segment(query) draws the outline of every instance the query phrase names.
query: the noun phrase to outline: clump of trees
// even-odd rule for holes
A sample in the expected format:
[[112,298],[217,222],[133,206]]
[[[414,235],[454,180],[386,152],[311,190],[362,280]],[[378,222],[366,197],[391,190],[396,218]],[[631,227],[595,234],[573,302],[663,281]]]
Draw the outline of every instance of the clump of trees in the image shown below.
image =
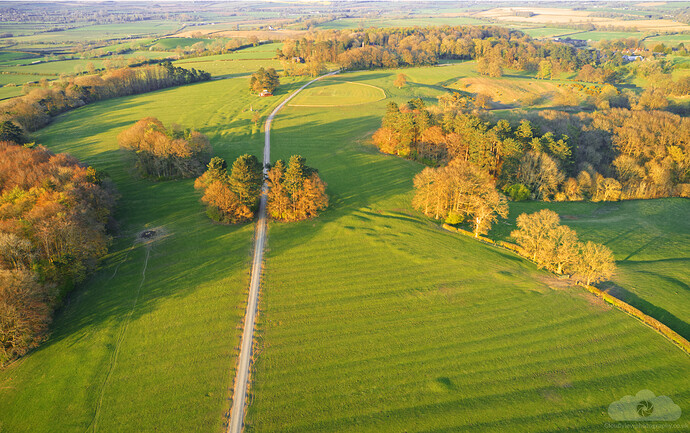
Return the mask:
[[521,214],[517,219],[517,229],[510,234],[522,248],[522,254],[537,264],[540,268],[544,268],[556,273],[569,275],[577,281],[588,285],[609,279],[615,270],[615,263],[612,252],[606,246],[589,241],[585,243],[579,241],[576,232],[569,227],[560,224],[560,219],[557,213],[546,209],[530,214]]
[[254,155],[245,154],[235,160],[229,173],[227,163],[224,159],[217,157],[212,158],[208,165],[206,172],[195,181],[195,188],[203,191],[202,202],[207,205],[207,215],[213,220],[221,223],[232,224],[250,221],[254,216],[260,197],[263,177],[262,172],[262,165]]
[[258,71],[252,74],[250,78],[249,85],[250,90],[256,92],[261,92],[262,90],[266,90],[272,93],[277,89],[280,84],[278,75],[274,68],[264,69],[262,66]]
[[572,200],[610,201],[624,199],[690,196],[690,119],[662,111],[643,111],[618,108],[575,114],[545,110],[514,123],[502,119],[495,122],[488,120],[486,113],[476,110],[474,102],[458,94],[441,96],[438,106],[426,107],[423,101],[417,99],[400,106],[391,102],[382,120],[382,127],[374,133],[372,140],[380,151],[419,161],[432,166],[443,165],[455,159],[471,162],[490,174],[501,188],[514,199],[524,199],[526,193],[530,199],[563,201]]
[[475,235],[486,234],[498,217],[507,217],[508,211],[506,200],[496,189],[494,183],[489,174],[474,164],[460,159],[455,159],[445,166],[438,168],[426,168],[414,178],[415,194],[413,201],[413,206],[428,216],[438,219],[444,219],[451,224],[456,224],[467,220],[471,221]]
[[81,164],[74,158],[65,154],[53,154],[42,147],[30,148],[0,141],[0,366],[22,355],[38,344],[46,331],[54,308],[58,306],[63,296],[77,283],[83,280],[94,267],[98,259],[106,253],[110,239],[105,229],[112,223],[111,216],[116,196],[112,187],[98,171]]
[[118,136],[118,141],[121,148],[131,152],[136,160],[135,166],[142,176],[158,179],[185,178],[197,176],[202,173],[205,165],[210,160],[211,148],[208,138],[200,132],[190,129],[183,129],[176,125],[166,128],[161,121],[153,117],[147,117],[137,122],[131,127],[121,132]]
[[33,89],[23,96],[10,99],[0,105],[0,121],[9,121],[29,132],[38,130],[48,124],[53,117],[61,113],[95,101],[121,96],[143,93],[169,87],[201,81],[210,80],[210,74],[193,69],[189,70],[174,66],[169,61],[160,64],[134,68],[123,68],[108,71],[102,74],[76,76],[53,82]]
[[325,191],[326,185],[319,176],[317,170],[306,165],[306,159],[298,155],[293,155],[287,163],[279,159],[270,169],[268,173],[268,184],[269,188],[267,206],[267,212],[270,217],[279,221],[300,221],[318,216],[319,212],[327,208],[328,204],[328,197]]

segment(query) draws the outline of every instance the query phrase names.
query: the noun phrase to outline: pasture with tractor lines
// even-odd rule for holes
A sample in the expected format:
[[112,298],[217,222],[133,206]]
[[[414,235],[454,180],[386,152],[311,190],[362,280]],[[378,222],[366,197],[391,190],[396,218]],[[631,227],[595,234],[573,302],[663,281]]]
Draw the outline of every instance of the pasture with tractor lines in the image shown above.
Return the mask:
[[[271,122],[271,162],[300,154],[326,184],[330,206],[315,219],[291,223],[269,222],[263,266],[245,422],[245,433],[339,432],[500,432],[605,431],[610,427],[609,404],[646,388],[671,398],[689,413],[690,357],[659,333],[614,307],[510,251],[447,230],[412,207],[413,179],[425,166],[413,161],[380,153],[371,141],[391,101],[402,105],[416,97],[433,106],[444,93],[487,94],[503,108],[486,113],[486,118],[520,120],[520,106],[542,109],[555,106],[567,80],[536,80],[536,71],[504,69],[502,77],[479,76],[475,60],[441,60],[441,65],[344,72],[314,83],[286,105]],[[261,68],[284,69],[276,54],[282,43],[267,42],[233,52],[175,60],[173,65],[210,72],[213,80],[92,103],[54,117],[48,126],[26,137],[52,151],[69,153],[110,176],[120,194],[112,243],[94,273],[71,292],[55,315],[45,342],[0,371],[0,433],[226,432],[248,291],[255,224],[220,225],[208,218],[193,179],[152,181],[136,177],[132,161],[118,146],[118,134],[146,116],[200,131],[209,138],[214,154],[231,163],[246,152],[261,158],[264,146],[263,123],[277,105],[312,78],[282,76],[273,97],[260,97],[249,89],[249,75]],[[334,58],[341,43],[376,45],[379,35],[393,41],[407,31],[351,36],[346,29],[422,25],[504,24],[543,39],[567,33],[576,39],[602,40],[617,35],[646,35],[650,32],[586,31],[558,28],[576,23],[637,23],[633,21],[590,16],[593,11],[537,8],[533,17],[524,10],[481,5],[461,9],[435,6],[423,14],[406,11],[365,13],[370,7],[329,15],[327,5],[313,3],[293,15],[284,4],[234,12],[201,2],[193,14],[142,12],[143,20],[103,24],[82,26],[48,32],[46,23],[0,24],[0,32],[16,32],[0,56],[0,83],[0,99],[22,93],[21,83],[85,70],[90,61],[97,69],[120,56],[94,57],[104,51],[132,48],[121,60],[175,56],[176,48],[256,37],[262,42],[315,36],[314,53],[300,40],[294,51],[310,62],[328,57],[318,44],[334,36],[316,29],[346,30],[334,40]],[[601,203],[509,202],[510,216],[495,223],[489,237],[508,241],[518,214],[550,208],[584,240],[602,243],[612,249],[619,269],[602,287],[690,339],[690,231],[688,198]],[[16,64],[56,58],[59,53],[82,58],[20,66]],[[409,49],[429,50],[412,31]],[[459,50],[467,48],[473,39],[457,38]],[[669,54],[666,58],[678,64],[688,58]],[[405,86],[393,85],[400,73],[406,76]],[[493,42],[528,43],[496,36]],[[651,83],[636,77],[640,90]],[[41,56],[15,50],[34,48]],[[688,27],[665,18],[670,27]],[[384,49],[406,49],[402,42]],[[690,70],[675,69],[674,78]]]
[[674,199],[636,200],[618,202],[592,203],[583,202],[563,203],[523,202],[511,203],[509,219],[505,222],[496,225],[491,234],[493,238],[506,240],[514,226],[515,218],[522,213],[531,213],[543,208],[552,209],[561,215],[562,222],[576,230],[581,239],[605,244],[613,251],[618,269],[611,282],[601,285],[608,291],[670,327],[686,338],[690,340],[690,279],[688,275],[690,264],[690,223],[687,218],[690,213],[690,200],[681,198]]
[[[215,155],[231,160],[244,153],[262,154],[263,137],[252,122],[251,106],[264,116],[286,95],[304,81],[300,79],[285,79],[275,98],[260,98],[248,92],[246,77],[202,83],[100,102],[64,114],[31,138],[57,152],[67,152],[111,175],[121,195],[117,216],[120,226],[118,236],[96,274],[75,291],[55,318],[50,339],[37,350],[0,372],[0,410],[3,432],[52,432],[211,431],[221,431],[231,387],[249,276],[252,225],[224,226],[212,223],[204,213],[199,194],[193,189],[193,180],[154,182],[134,178],[117,144],[117,134],[145,116],[156,116],[167,125],[173,123],[196,128],[209,136]],[[165,235],[151,244],[147,263],[147,245],[135,242],[138,232],[160,228]],[[182,109],[195,100],[196,110]]]
[[[388,101],[413,98],[416,87],[392,88],[396,70],[342,74],[339,79],[367,83],[383,88],[395,97],[361,106],[329,108],[288,107],[273,123],[272,153],[276,159],[300,152],[328,184],[332,207],[318,219],[296,224],[271,224],[258,328],[259,338],[247,423],[249,432],[338,432],[356,427],[357,431],[512,431],[605,428],[607,405],[623,396],[652,385],[675,400],[690,396],[690,360],[682,351],[641,323],[597,300],[580,288],[565,288],[548,273],[510,253],[440,229],[438,224],[411,210],[412,178],[423,166],[379,153],[368,142],[371,131],[378,127]],[[409,68],[406,75],[430,76],[429,68]]]

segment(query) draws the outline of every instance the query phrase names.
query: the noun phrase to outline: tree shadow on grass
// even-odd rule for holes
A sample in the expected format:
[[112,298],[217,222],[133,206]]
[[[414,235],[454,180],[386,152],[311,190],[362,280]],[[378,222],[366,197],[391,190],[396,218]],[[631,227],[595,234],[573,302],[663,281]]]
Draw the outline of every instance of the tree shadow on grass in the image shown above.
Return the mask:
[[[248,273],[252,238],[246,232],[246,225],[219,227],[209,222],[200,224],[195,221],[195,230],[184,233],[181,226],[173,227],[167,237],[148,245],[137,242],[129,229],[127,235],[117,240],[112,250],[104,259],[98,270],[87,280],[74,289],[62,307],[56,311],[51,337],[35,351],[45,350],[65,339],[74,339],[107,326],[116,326],[124,320],[134,321],[152,312],[162,299],[183,298],[193,293],[198,287],[221,281],[234,273],[240,273],[248,280]],[[224,242],[221,255],[219,249],[205,249],[201,242],[216,238],[217,235],[238,240],[244,238],[247,242]],[[148,262],[144,261],[148,248],[149,252]],[[142,223],[141,229],[148,227]]]
[[[658,320],[685,338],[690,340],[690,324],[677,317],[666,310],[655,305],[641,298],[634,293],[624,288],[613,282],[601,283],[601,288],[613,296],[629,304],[646,314]],[[687,284],[684,288],[688,289]]]

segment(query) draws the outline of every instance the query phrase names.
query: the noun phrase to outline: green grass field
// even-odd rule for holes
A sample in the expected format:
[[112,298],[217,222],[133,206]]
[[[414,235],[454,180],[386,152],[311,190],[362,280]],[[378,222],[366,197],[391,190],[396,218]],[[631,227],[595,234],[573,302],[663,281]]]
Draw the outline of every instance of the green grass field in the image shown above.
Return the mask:
[[16,86],[18,87],[1,87],[0,90],[0,100],[15,97],[23,94],[23,91],[21,86]]
[[570,36],[571,38],[576,39],[591,40],[593,41],[610,40],[628,38],[642,39],[646,34],[642,32],[604,31],[591,31],[589,32],[576,33]]
[[[121,231],[97,273],[73,293],[56,317],[50,339],[36,351],[0,373],[0,424],[5,432],[50,432],[221,431],[233,377],[248,280],[253,226],[249,224],[233,227],[215,225],[206,217],[192,180],[155,182],[133,179],[117,145],[116,134],[144,116],[156,116],[164,122],[197,128],[209,136],[216,155],[232,160],[246,151],[260,156],[264,138],[251,121],[250,105],[264,115],[301,81],[286,79],[276,98],[258,98],[247,91],[246,77],[204,83],[93,104],[64,114],[32,138],[54,151],[70,153],[112,175],[122,197],[117,215]],[[169,235],[152,246],[145,269],[146,247],[134,243],[136,232],[163,226]]]
[[479,19],[468,17],[413,17],[411,18],[369,18],[365,19],[355,18],[343,18],[317,25],[319,29],[350,29],[375,27],[379,28],[384,27],[402,27],[425,26],[438,26],[449,25],[453,26],[468,25],[485,25],[489,23]]
[[690,261],[690,223],[686,217],[690,212],[690,199],[664,199],[660,200],[638,200],[613,203],[511,203],[511,212],[507,223],[497,224],[491,235],[500,239],[507,239],[517,216],[524,212],[531,213],[542,208],[549,208],[559,213],[563,222],[575,229],[583,240],[590,240],[607,245],[614,253],[618,266],[618,270],[611,283],[604,286],[616,296],[664,323],[690,340],[690,276],[688,272]]
[[168,38],[162,38],[157,41],[151,46],[155,49],[164,50],[173,50],[177,48],[177,47],[186,48],[190,47],[196,43],[201,42],[205,45],[210,44],[211,40],[204,38],[189,38],[172,37]]
[[326,107],[356,105],[369,103],[379,101],[386,98],[386,94],[381,88],[363,83],[351,82],[335,78],[319,81],[303,91],[292,100],[288,105],[297,106]]
[[668,47],[675,47],[682,42],[686,47],[690,45],[690,34],[678,34],[674,35],[662,35],[650,37],[644,40],[647,47],[653,47],[661,43],[665,44]]
[[17,62],[25,59],[29,59],[39,57],[39,56],[33,53],[13,51],[0,51],[0,64],[4,64],[8,63]]
[[[601,431],[611,421],[606,412],[609,403],[647,387],[681,402],[690,396],[690,359],[660,335],[621,312],[607,306],[580,289],[562,288],[549,274],[513,254],[446,231],[411,209],[412,178],[423,166],[379,153],[367,143],[371,132],[378,127],[388,99],[366,105],[325,109],[289,107],[274,121],[273,158],[301,153],[327,183],[333,205],[318,219],[297,224],[271,224],[259,324],[258,359],[254,368],[247,432],[267,432],[534,431]],[[412,98],[420,87],[392,88],[396,70],[344,74],[339,78],[383,87],[396,100]],[[412,68],[404,73],[429,80],[440,68]],[[424,86],[430,96],[439,90]]]
[[[575,32],[577,32],[572,29],[563,28],[543,27],[539,27],[535,28],[517,28],[517,29],[534,38],[541,38],[554,37],[562,35],[568,35]],[[574,38],[577,36],[571,36]]]
[[218,60],[213,58],[222,56],[209,56],[200,58],[183,60],[175,62],[175,65],[189,69],[194,68],[206,71],[215,77],[225,77],[244,76],[249,75],[255,72],[261,67],[267,68],[271,67],[278,71],[282,71],[282,65],[280,61],[274,60],[242,60],[224,59]]
[[[96,58],[70,59],[64,60],[46,61],[47,58],[19,60],[0,65],[0,72],[8,72],[12,74],[26,74],[23,82],[36,80],[36,77],[32,78],[30,74],[52,75],[69,74],[85,72],[89,63],[93,64],[95,68],[105,68],[108,61],[113,62],[119,62],[126,66],[131,58],[135,60],[161,59],[174,56],[174,53],[155,51],[135,51],[129,53]],[[43,60],[43,63],[33,64],[29,64],[35,60]],[[17,66],[20,62],[23,66]]]
[[[388,98],[355,106],[323,107],[286,107],[273,121],[272,160],[301,153],[327,183],[332,206],[317,219],[293,224],[270,223],[258,327],[258,341],[247,421],[247,432],[409,432],[602,430],[609,421],[607,404],[646,388],[682,403],[690,397],[690,359],[659,334],[579,289],[563,289],[549,274],[507,252],[443,230],[411,208],[412,179],[422,165],[379,153],[368,143],[390,101],[402,103],[418,96],[431,104],[451,84],[474,73],[471,61],[444,66],[347,73],[316,87],[309,99],[326,92],[352,103],[349,93],[374,86],[383,90]],[[249,107],[264,115],[308,78],[284,78],[274,98],[260,98],[248,92],[246,73],[280,62],[272,60],[225,60],[203,58],[176,64],[207,70],[225,79],[95,103],[62,115],[32,138],[54,151],[70,153],[110,174],[122,196],[117,216],[122,229],[96,274],[78,288],[57,315],[48,342],[0,374],[0,424],[4,432],[44,432],[221,431],[232,381],[246,295],[253,228],[250,224],[232,227],[216,225],[206,218],[191,180],[156,183],[134,179],[117,145],[116,134],[146,115],[200,130],[210,137],[215,154],[230,160],[245,152],[261,155],[263,140]],[[141,229],[164,227],[167,235],[149,248],[133,241]],[[392,83],[400,71],[408,75],[408,85],[398,90]]]
[[[117,39],[135,37],[158,36],[173,33],[182,26],[179,22],[163,20],[148,20],[126,23],[122,23],[89,25],[61,31],[38,33],[13,38],[19,45],[26,44],[51,42],[69,43]],[[1,25],[0,30],[5,31]]]

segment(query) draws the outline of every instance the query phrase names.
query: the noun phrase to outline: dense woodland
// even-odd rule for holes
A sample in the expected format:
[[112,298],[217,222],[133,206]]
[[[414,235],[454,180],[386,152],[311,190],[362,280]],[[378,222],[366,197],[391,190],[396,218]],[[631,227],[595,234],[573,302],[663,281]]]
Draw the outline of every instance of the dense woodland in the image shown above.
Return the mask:
[[268,173],[268,184],[269,188],[267,206],[267,213],[273,219],[280,221],[300,221],[318,216],[319,212],[327,208],[329,201],[326,192],[326,185],[319,176],[317,170],[306,165],[306,159],[298,155],[292,155],[287,164],[279,159],[270,169]]
[[32,89],[27,95],[10,99],[0,105],[0,121],[11,121],[27,132],[35,131],[47,125],[53,117],[61,113],[95,101],[121,96],[137,94],[174,86],[196,82],[210,79],[210,74],[202,71],[190,70],[173,66],[169,61],[161,64],[135,68],[123,68],[108,71],[102,74],[84,75],[71,77]]
[[119,147],[130,152],[135,160],[135,167],[141,176],[156,179],[190,178],[200,175],[203,171],[204,167],[210,160],[211,148],[208,137],[197,131],[190,129],[183,129],[177,125],[166,128],[160,120],[152,117],[147,117],[137,122],[131,127],[121,132],[118,136]]
[[62,298],[76,283],[82,281],[94,267],[98,259],[106,253],[109,239],[106,229],[111,223],[111,214],[116,196],[112,187],[95,169],[81,165],[75,158],[65,154],[53,154],[41,147],[29,148],[3,141],[0,145],[0,366],[23,354],[38,343],[45,334],[53,309],[59,305]]
[[224,159],[217,157],[212,158],[208,165],[206,172],[195,181],[195,188],[203,191],[202,202],[207,205],[207,214],[212,220],[226,224],[247,222],[253,218],[258,206],[261,190],[263,177],[262,172],[262,165],[254,155],[245,154],[235,160],[229,173],[227,163]]
[[453,26],[420,28],[372,28],[357,31],[343,30],[323,30],[312,32],[297,40],[287,40],[278,54],[279,58],[291,59],[298,56],[309,62],[335,62],[345,69],[368,69],[380,67],[391,68],[406,66],[435,64],[442,60],[463,59],[476,59],[486,66],[486,71],[507,67],[519,70],[539,70],[541,60],[548,59],[556,71],[573,71],[587,64],[598,65],[599,59],[595,52],[575,48],[566,44],[550,41],[540,41],[534,40],[520,31],[494,26]]
[[402,106],[390,103],[381,127],[373,136],[373,141],[382,152],[419,160],[430,165],[444,164],[456,159],[471,162],[491,175],[500,187],[515,199],[528,197],[539,200],[582,200],[605,201],[624,199],[690,196],[690,119],[666,112],[619,109],[572,114],[555,111],[543,111],[515,124],[502,120],[495,122],[484,120],[486,113],[465,111],[460,104],[447,103],[450,97],[442,97],[440,106],[427,108],[421,100],[414,100]]

